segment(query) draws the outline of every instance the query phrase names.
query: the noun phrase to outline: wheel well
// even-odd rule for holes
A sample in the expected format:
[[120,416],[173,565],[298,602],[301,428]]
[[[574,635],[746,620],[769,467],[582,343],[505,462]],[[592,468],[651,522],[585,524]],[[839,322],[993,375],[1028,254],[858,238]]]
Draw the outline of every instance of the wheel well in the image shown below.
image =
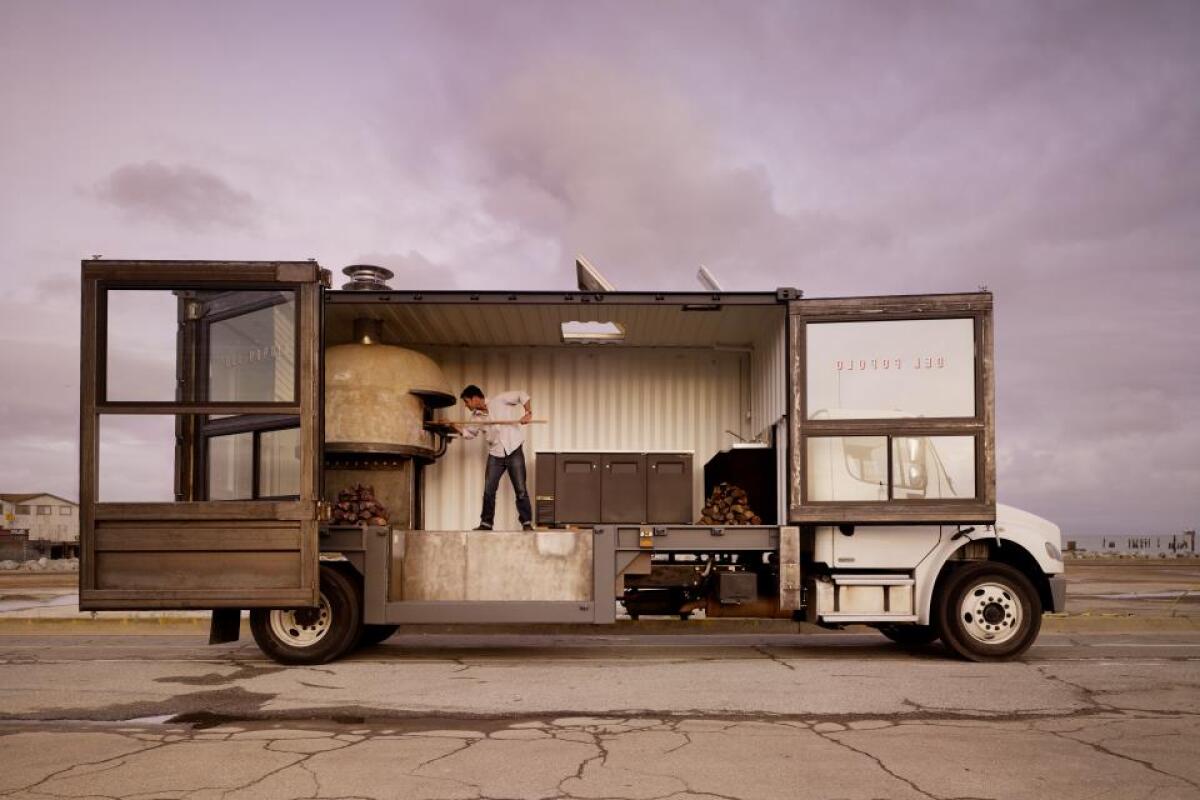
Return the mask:
[[1031,582],[1038,593],[1043,609],[1053,608],[1053,599],[1048,577],[1034,558],[1025,548],[1010,540],[998,546],[995,542],[990,543],[991,552],[989,556],[989,560],[1007,564],[1022,572]]
[[987,548],[986,557],[965,559],[952,557],[945,562],[938,576],[933,596],[937,597],[948,577],[955,570],[968,564],[986,560],[1005,564],[1018,570],[1028,578],[1036,590],[1044,609],[1053,608],[1053,600],[1049,579],[1035,559],[1024,547],[1010,540],[999,542],[992,540],[970,542],[970,548],[985,544]]
[[336,569],[343,573],[348,577],[362,582],[364,577],[362,565],[355,561],[361,561],[361,556],[358,560],[352,557],[360,554],[355,553],[349,558],[343,554],[323,554],[319,562],[320,566]]

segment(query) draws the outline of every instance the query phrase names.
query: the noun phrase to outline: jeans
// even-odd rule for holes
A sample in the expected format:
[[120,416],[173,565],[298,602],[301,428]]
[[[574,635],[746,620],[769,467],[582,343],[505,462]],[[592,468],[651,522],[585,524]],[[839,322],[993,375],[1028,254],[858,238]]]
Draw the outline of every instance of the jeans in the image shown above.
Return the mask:
[[505,457],[488,456],[486,469],[481,524],[491,528],[494,524],[496,494],[502,475],[507,471],[514,490],[519,520],[523,526],[532,523],[532,507],[527,489],[526,470],[523,447],[519,447]]

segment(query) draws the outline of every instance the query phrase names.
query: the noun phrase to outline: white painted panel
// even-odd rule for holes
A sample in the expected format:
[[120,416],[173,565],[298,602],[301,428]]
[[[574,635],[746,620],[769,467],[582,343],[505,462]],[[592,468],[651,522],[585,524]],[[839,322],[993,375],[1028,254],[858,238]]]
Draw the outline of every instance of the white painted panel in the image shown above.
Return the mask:
[[[528,426],[525,446],[531,495],[536,495],[534,454],[538,451],[668,450],[694,452],[693,507],[698,512],[702,500],[704,463],[731,441],[726,429],[747,437],[749,406],[749,355],[743,352],[673,348],[624,348],[604,347],[420,348],[440,364],[450,384],[457,391],[470,382],[481,386],[487,395],[520,388],[531,395],[535,418],[548,419],[550,424]],[[424,527],[428,530],[463,530],[478,524],[486,456],[483,440],[453,441],[444,457],[424,470]],[[505,478],[497,495],[497,529],[519,528],[511,486]],[[442,414],[449,419],[463,419],[465,415],[461,405]]]
[[780,315],[778,323],[756,337],[751,360],[751,410],[750,429],[753,436],[760,436],[765,440],[770,434],[769,429],[788,412],[787,385],[786,339],[787,333],[786,317]]
[[890,526],[857,525],[852,536],[843,535],[837,528],[818,528],[818,536],[827,535],[831,541],[834,560],[832,567],[846,569],[890,569],[905,570],[914,568],[936,547],[941,537],[941,527],[934,525]]

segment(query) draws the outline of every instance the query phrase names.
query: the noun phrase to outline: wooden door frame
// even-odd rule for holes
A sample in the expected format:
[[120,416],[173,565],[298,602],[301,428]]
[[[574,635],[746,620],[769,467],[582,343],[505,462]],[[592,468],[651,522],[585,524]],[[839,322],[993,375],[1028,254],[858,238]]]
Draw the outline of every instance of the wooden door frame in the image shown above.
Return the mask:
[[[246,607],[245,599],[257,605],[315,605],[318,599],[317,568],[317,507],[320,500],[320,362],[321,268],[316,262],[112,261],[81,261],[82,283],[79,494],[82,555],[80,578],[81,608],[187,608]],[[292,290],[296,292],[296,380],[293,400],[285,403],[204,402],[191,398],[167,402],[109,401],[104,395],[107,366],[107,294],[108,290]],[[232,414],[285,414],[299,417],[302,432],[300,496],[298,500],[195,501],[135,503],[99,502],[99,425],[102,414],[171,415]],[[219,521],[300,523],[300,583],[296,588],[224,591],[155,591],[97,589],[96,575],[96,521],[128,522],[135,526],[150,521],[165,522],[184,530],[189,522],[208,524]],[[159,540],[163,549],[182,549],[188,537],[185,529],[175,541]],[[237,547],[232,537],[224,538],[230,547]]]
[[[883,523],[991,523],[995,521],[995,406],[993,324],[993,296],[988,292],[958,294],[891,296],[794,300],[789,303],[789,376],[792,392],[789,444],[790,460],[788,515],[790,523],[825,524]],[[890,321],[935,319],[973,319],[975,347],[974,416],[958,418],[807,419],[806,330],[807,323]],[[806,439],[811,436],[887,436],[890,485],[891,439],[895,436],[970,436],[975,438],[976,498],[959,500],[809,501],[806,497]]]

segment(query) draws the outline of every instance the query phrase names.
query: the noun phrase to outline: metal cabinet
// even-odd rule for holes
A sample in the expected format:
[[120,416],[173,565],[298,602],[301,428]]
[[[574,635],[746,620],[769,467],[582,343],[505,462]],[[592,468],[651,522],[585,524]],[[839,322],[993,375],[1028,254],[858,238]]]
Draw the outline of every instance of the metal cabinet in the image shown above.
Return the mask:
[[695,521],[692,506],[692,488],[693,472],[692,453],[653,453],[646,456],[646,522],[664,524],[687,524]]
[[601,502],[600,521],[604,523],[640,523],[647,519],[646,514],[647,481],[646,476],[646,456],[639,453],[610,453],[602,455]]
[[595,453],[561,453],[556,456],[554,500],[554,517],[556,522],[594,522],[601,519],[602,455]]
[[545,525],[578,524],[690,524],[693,520],[692,453],[664,453],[610,452],[606,453],[540,452],[536,456],[536,507],[538,523]]

